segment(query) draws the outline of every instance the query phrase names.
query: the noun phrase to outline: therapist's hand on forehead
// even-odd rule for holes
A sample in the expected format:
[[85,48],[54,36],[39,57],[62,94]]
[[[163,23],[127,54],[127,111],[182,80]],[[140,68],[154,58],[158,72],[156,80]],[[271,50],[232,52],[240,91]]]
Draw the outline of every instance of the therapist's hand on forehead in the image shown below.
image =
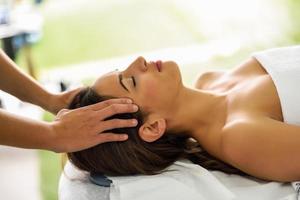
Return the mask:
[[129,99],[111,99],[92,105],[72,110],[65,109],[74,97],[80,90],[80,88],[60,94],[53,94],[44,89],[39,83],[20,70],[13,61],[8,58],[2,50],[0,50],[0,89],[15,96],[21,100],[37,105],[57,115],[53,122],[47,122],[35,120],[26,117],[22,117],[8,112],[0,108],[0,145],[5,145],[25,148],[50,150],[56,152],[72,152],[82,150],[105,142],[120,141],[126,140],[128,136],[124,134],[102,133],[105,131],[116,128],[125,127],[132,127],[137,125],[137,121],[133,119],[116,120],[115,119],[104,121],[107,118],[116,114],[132,112],[137,112],[137,106]]

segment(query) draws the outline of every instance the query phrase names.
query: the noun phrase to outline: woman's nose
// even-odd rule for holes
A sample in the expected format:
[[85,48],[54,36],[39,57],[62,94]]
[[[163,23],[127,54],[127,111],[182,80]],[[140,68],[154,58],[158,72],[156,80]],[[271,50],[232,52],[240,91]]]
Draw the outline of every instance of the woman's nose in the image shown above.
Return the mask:
[[140,56],[136,59],[137,64],[137,68],[143,72],[147,71],[147,63],[144,57]]
[[146,72],[147,70],[147,63],[145,59],[146,58],[144,58],[141,56],[139,56],[136,60],[132,62],[126,71],[129,71],[137,73],[142,72]]

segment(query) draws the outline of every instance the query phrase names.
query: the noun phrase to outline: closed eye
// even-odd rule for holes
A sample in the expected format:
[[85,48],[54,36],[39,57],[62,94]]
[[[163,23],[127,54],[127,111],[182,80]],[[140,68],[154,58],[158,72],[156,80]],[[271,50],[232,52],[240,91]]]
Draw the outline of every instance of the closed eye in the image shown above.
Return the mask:
[[[123,76],[120,72],[118,76],[119,78],[119,82],[120,84],[123,88],[124,89],[128,92],[129,92],[128,88],[125,86],[122,80],[123,80]],[[134,88],[136,85],[136,81],[134,77],[135,76],[131,76],[131,78]]]
[[131,77],[133,82],[134,88],[136,86],[136,82],[134,76]]
[[120,72],[118,76],[119,82],[123,89],[124,88],[128,93],[129,91],[123,83],[123,81],[122,83],[123,77],[121,73]]

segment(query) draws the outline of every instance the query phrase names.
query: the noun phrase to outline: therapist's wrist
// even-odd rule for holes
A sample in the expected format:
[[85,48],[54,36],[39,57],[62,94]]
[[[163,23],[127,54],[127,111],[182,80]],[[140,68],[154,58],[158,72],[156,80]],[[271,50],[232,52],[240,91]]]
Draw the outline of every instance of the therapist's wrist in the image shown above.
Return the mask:
[[38,95],[38,99],[36,103],[34,101],[33,103],[43,108],[43,109],[53,113],[52,110],[53,104],[54,104],[56,100],[54,99],[56,99],[55,94],[51,93],[47,91],[44,91],[39,97]]
[[58,153],[67,152],[67,144],[63,142],[62,141],[63,135],[58,131],[57,126],[57,122],[53,121],[54,122],[48,122],[47,125],[47,138],[48,138],[46,143],[45,144],[45,149],[51,151],[55,153]]
[[59,148],[57,144],[57,137],[54,129],[53,128],[53,123],[51,122],[40,122],[39,125],[39,129],[38,127],[39,132],[38,135],[35,140],[36,144],[32,147],[35,149],[41,149],[51,151],[58,153],[59,153]]
[[63,98],[64,97],[60,94],[51,94],[49,97],[48,106],[47,104],[46,110],[52,113],[52,114],[56,114],[62,109],[67,107],[68,105],[68,103],[67,99]]

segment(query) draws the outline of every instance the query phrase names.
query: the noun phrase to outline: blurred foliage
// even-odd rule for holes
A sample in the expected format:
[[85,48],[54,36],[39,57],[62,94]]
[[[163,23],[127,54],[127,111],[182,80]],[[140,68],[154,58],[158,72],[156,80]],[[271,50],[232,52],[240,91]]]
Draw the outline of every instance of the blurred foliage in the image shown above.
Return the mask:
[[39,151],[40,171],[40,187],[42,195],[43,200],[57,200],[58,198],[58,191],[57,193],[59,179],[61,171],[62,171],[62,163],[61,159],[59,155],[55,153],[47,151]]
[[52,113],[48,112],[45,111],[42,118],[44,121],[49,122],[53,121],[54,117],[54,115]]
[[290,36],[291,43],[298,44],[300,43],[300,0],[287,0],[289,1],[284,1],[287,3],[289,11],[290,20],[292,24],[293,27],[290,32]]
[[[40,187],[43,200],[57,200],[58,198],[58,191],[57,193],[59,177],[61,172],[62,166],[62,162],[59,154],[54,153],[49,151],[39,151],[40,174]],[[48,112],[44,112],[43,119],[43,120],[48,122],[53,121],[54,117],[54,115]]]
[[[97,60],[107,58],[143,51],[152,50],[167,47],[185,45],[203,41],[203,37],[192,25],[191,21],[175,7],[166,6],[163,1],[159,2],[154,2],[143,0],[135,0],[128,3],[121,4],[121,3],[116,4],[112,3],[108,6],[101,2],[93,1],[89,4],[87,2],[85,7],[76,12],[75,8],[69,7],[70,12],[60,11],[47,11],[45,5],[45,20],[43,39],[33,47],[33,52],[36,64],[41,68],[50,68],[93,60]],[[22,60],[19,60],[20,65],[23,65]]]

